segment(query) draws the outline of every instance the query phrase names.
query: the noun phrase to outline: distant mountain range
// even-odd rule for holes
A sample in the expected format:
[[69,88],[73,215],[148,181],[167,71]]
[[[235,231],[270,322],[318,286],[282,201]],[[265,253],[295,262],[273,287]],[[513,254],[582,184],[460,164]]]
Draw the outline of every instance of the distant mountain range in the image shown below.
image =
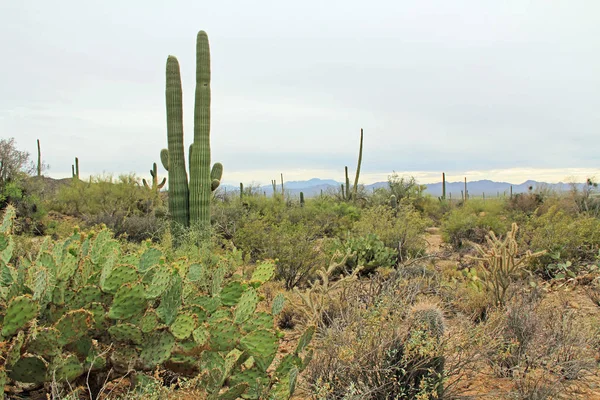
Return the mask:
[[[542,187],[555,191],[566,191],[570,189],[571,184],[565,183],[548,183],[529,180],[520,184],[513,184],[506,182],[497,182],[489,180],[481,180],[475,181],[467,182],[467,189],[470,196],[477,197],[481,197],[485,194],[486,197],[492,197],[509,195],[511,185],[513,189],[513,194],[522,193],[526,193],[531,186],[534,189]],[[306,181],[294,181],[284,182],[285,191],[293,196],[299,196],[299,192],[303,192],[306,197],[318,196],[321,192],[325,193],[333,191],[339,191],[341,183],[330,179],[325,180],[317,178],[313,178]],[[464,191],[464,182],[446,182],[446,186],[447,196],[451,196],[458,199],[462,196],[461,191]],[[424,185],[427,186],[426,193],[436,197],[441,196],[442,192],[442,182]],[[388,182],[378,182],[364,186],[369,191],[388,186]],[[273,194],[273,189],[271,185],[264,185],[259,187],[259,190],[269,196]],[[223,190],[239,192],[239,188],[231,185],[223,185]],[[277,190],[282,190],[278,181]],[[581,182],[578,186],[583,186]]]

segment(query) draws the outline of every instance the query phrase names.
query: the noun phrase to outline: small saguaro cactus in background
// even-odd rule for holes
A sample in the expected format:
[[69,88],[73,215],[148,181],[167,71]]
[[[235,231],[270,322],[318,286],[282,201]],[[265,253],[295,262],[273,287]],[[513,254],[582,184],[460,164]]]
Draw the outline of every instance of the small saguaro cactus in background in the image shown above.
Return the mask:
[[244,189],[243,184],[244,183],[240,182],[240,199],[243,199],[243,195]]
[[445,200],[446,198],[446,184],[445,173],[442,173],[442,200]]
[[75,157],[75,163],[76,164],[72,165],[72,178],[77,179],[81,178],[80,177],[79,170],[79,162],[77,157]]
[[276,197],[277,191],[277,184],[276,180],[271,180],[272,187],[273,191],[273,197]]
[[467,178],[465,176],[464,181],[464,199],[462,200],[466,201],[468,198],[467,182]]
[[348,172],[348,168],[349,167],[345,166],[345,189],[343,184],[342,186],[342,198],[345,200],[351,200],[356,198],[358,191],[358,187],[361,165],[362,161],[363,139],[363,129],[361,128],[360,140],[359,153],[356,173],[355,175],[354,186],[350,190],[350,182]]
[[304,207],[305,201],[304,197],[304,193],[302,192],[300,192],[300,207]]
[[283,173],[281,173],[281,187],[282,197],[285,197],[284,184]]
[[392,194],[390,197],[390,205],[392,209],[396,210],[397,208],[397,200],[396,196]]
[[164,177],[160,183],[158,183],[158,179],[157,164],[153,162],[153,167],[150,171],[150,173],[152,177],[152,186],[151,186],[147,183],[146,179],[143,179],[143,184],[147,189],[152,190],[157,192],[163,188],[166,183],[166,177],[165,179]]
[[211,76],[210,65],[210,52],[208,38],[206,32],[200,31],[197,36],[196,55],[196,81],[194,119],[194,140],[189,149],[189,185],[185,164],[183,129],[183,117],[182,88],[179,64],[177,58],[173,56],[168,56],[166,68],[166,100],[168,148],[161,151],[161,161],[169,173],[169,209],[174,222],[186,227],[199,224],[206,225],[210,224],[210,204],[212,193],[220,185],[223,169],[222,164],[217,163],[210,167],[211,160],[210,147],[210,111],[211,97],[210,80]]
[[37,176],[40,177],[41,175],[42,167],[41,156],[41,152],[40,141],[41,140],[37,139],[37,150],[38,154],[37,163]]

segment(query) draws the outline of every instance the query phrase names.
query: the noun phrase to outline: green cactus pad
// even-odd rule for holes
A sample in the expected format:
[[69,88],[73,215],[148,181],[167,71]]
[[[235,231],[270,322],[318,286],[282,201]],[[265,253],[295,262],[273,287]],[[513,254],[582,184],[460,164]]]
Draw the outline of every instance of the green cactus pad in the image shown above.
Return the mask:
[[44,253],[39,254],[38,258],[36,262],[39,265],[54,273],[56,273],[56,268],[57,268],[55,259],[54,258],[51,253],[46,252],[42,252]]
[[272,315],[274,316],[278,316],[276,315],[280,314],[283,309],[285,302],[285,297],[283,293],[279,293],[274,299],[272,305]]
[[71,278],[75,273],[78,267],[78,261],[77,257],[67,251],[63,256],[60,262],[57,266],[56,273],[56,279],[60,281],[65,281]]
[[241,371],[234,374],[229,378],[229,383],[231,387],[235,387],[236,385],[246,383],[248,386],[242,397],[246,399],[257,399],[264,398],[264,393],[269,386],[270,380],[266,374],[256,369],[246,369],[248,370]]
[[102,303],[91,303],[85,307],[92,313],[94,322],[93,323],[92,328],[98,330],[103,330],[106,322],[107,322],[106,311]]
[[233,281],[223,288],[220,294],[222,304],[228,306],[233,306],[237,304],[244,291],[244,287],[241,283],[237,281]]
[[36,356],[24,356],[15,363],[8,374],[8,377],[13,380],[24,383],[33,383],[38,384],[42,383],[46,380],[47,366],[46,362],[40,357]]
[[215,312],[211,314],[207,321],[209,325],[212,325],[218,321],[225,319],[230,319],[232,318],[232,314],[230,310],[228,309],[220,309],[215,311]]
[[109,327],[108,331],[112,339],[119,342],[130,342],[134,344],[142,344],[142,331],[136,326],[132,324],[128,323],[122,323]]
[[3,321],[2,336],[9,337],[15,334],[20,329],[26,326],[26,324],[37,316],[38,312],[38,304],[28,295],[24,295],[13,298],[10,302],[7,307]]
[[258,312],[253,315],[251,319],[246,322],[242,327],[243,331],[247,333],[256,330],[260,329],[265,330],[272,330],[274,327],[274,320],[272,315],[264,312]]
[[218,400],[235,400],[241,398],[244,393],[248,390],[249,386],[247,383],[238,383],[238,384],[230,388],[224,392],[219,395]]
[[128,283],[132,283],[138,279],[138,273],[135,267],[127,265],[120,265],[112,270],[104,282],[102,290],[108,293],[116,293],[119,288]]
[[84,369],[82,364],[74,354],[68,354],[58,357],[56,357],[53,361],[49,374],[58,381],[64,381],[68,382],[72,381],[84,373]]
[[77,340],[87,333],[91,326],[93,319],[93,314],[90,312],[82,309],[68,312],[57,321],[54,327],[56,329],[60,332],[59,344],[64,346]]
[[274,375],[280,379],[281,379],[288,375],[292,368],[300,368],[302,365],[302,359],[298,356],[294,354],[288,354],[282,358],[277,367]]
[[221,301],[219,297],[199,296],[190,301],[190,304],[201,306],[207,313],[211,314],[215,312],[221,304]]
[[243,337],[240,342],[241,347],[250,354],[254,358],[257,365],[263,372],[267,370],[273,359],[277,351],[279,343],[276,335],[272,331],[262,330],[256,330]]
[[129,372],[136,367],[139,360],[139,355],[135,349],[131,347],[116,347],[110,355],[110,363],[115,369],[118,373],[125,373]]
[[151,283],[148,287],[146,293],[146,299],[153,299],[158,297],[162,295],[169,286],[173,275],[173,270],[168,265],[162,265],[155,268],[154,271]]
[[153,368],[169,359],[170,356],[175,344],[175,339],[173,335],[166,331],[162,331],[150,335],[145,342],[144,347],[140,355],[140,359],[146,368]]
[[86,285],[74,294],[74,299],[68,303],[73,307],[78,308],[84,307],[92,303],[101,303],[105,302],[105,298],[100,288],[94,285]]
[[151,268],[155,266],[160,264],[160,260],[163,255],[161,251],[155,248],[149,248],[144,252],[140,258],[139,265],[139,270],[142,274],[147,271]]
[[9,367],[17,362],[17,360],[21,357],[21,353],[25,339],[24,331],[19,331],[16,337],[14,337],[7,352],[5,356],[5,365]]
[[302,335],[299,340],[298,343],[297,347],[295,351],[295,355],[300,353],[306,348],[312,339],[313,336],[315,331],[315,326],[309,326]]
[[240,334],[237,327],[233,323],[231,320],[227,320],[220,320],[210,325],[210,335],[209,344],[210,348],[216,351],[229,351],[236,347],[239,340]]
[[188,272],[186,278],[189,282],[197,282],[202,280],[205,279],[205,271],[204,267],[200,264],[194,263],[189,266]]
[[33,289],[33,299],[37,301],[42,309],[51,301],[51,297],[54,283],[53,275],[49,273],[47,269],[42,267],[38,267],[34,278]]
[[197,323],[202,323],[206,321],[207,319],[207,314],[205,310],[201,307],[200,306],[192,305],[193,306],[188,306],[183,308],[182,311],[187,313],[192,314],[196,317],[197,321]]
[[198,346],[204,346],[207,342],[209,338],[209,331],[203,326],[199,326],[199,327],[195,329],[192,333],[193,338],[195,342]]
[[50,327],[38,329],[35,336],[35,339],[30,339],[27,345],[27,350],[29,353],[36,354],[43,356],[54,356],[61,353],[60,336],[60,332],[56,328]]
[[148,333],[152,332],[157,329],[159,323],[157,313],[153,310],[148,310],[140,320],[140,328],[143,333]]
[[254,289],[250,287],[244,292],[240,298],[234,313],[234,323],[241,324],[249,318],[254,312],[258,303],[258,295]]
[[176,339],[183,340],[187,338],[191,335],[197,324],[193,315],[182,313],[178,314],[173,323],[171,324],[169,329]]
[[262,283],[269,281],[273,276],[275,271],[275,267],[273,263],[269,262],[265,262],[257,266],[252,276],[251,281],[256,281]]
[[302,362],[302,365],[300,369],[302,371],[306,368],[311,361],[312,361],[314,353],[313,349],[310,349],[306,354]]
[[169,325],[173,322],[181,305],[182,299],[182,279],[178,274],[174,274],[172,278],[170,286],[162,296],[160,305],[156,310],[159,317],[163,322]]
[[136,314],[143,312],[146,305],[145,289],[142,283],[134,283],[132,284],[127,284],[121,287],[117,292],[114,297],[112,305],[108,313],[108,318],[113,319],[126,319],[131,317]]

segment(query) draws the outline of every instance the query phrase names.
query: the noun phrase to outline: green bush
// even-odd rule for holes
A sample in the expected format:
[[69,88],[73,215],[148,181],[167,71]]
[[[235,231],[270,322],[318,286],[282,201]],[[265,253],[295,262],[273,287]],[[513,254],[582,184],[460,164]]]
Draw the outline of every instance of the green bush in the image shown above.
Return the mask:
[[363,237],[351,238],[345,241],[337,240],[333,246],[333,251],[341,251],[342,254],[353,254],[347,258],[345,266],[347,270],[346,272],[350,273],[359,266],[362,266],[361,274],[367,274],[372,272],[379,267],[388,268],[395,266],[398,258],[397,250],[386,247],[384,243],[374,234],[369,234]]
[[532,217],[523,228],[523,241],[534,251],[548,250],[548,254],[534,261],[534,268],[551,278],[546,272],[546,265],[569,261],[573,263],[574,273],[579,265],[594,262],[600,248],[600,219],[585,215],[572,215],[562,210],[557,206],[553,206],[544,215]]
[[506,217],[506,213],[504,209],[504,202],[501,200],[489,200],[485,201],[472,199],[468,201],[461,206],[453,209],[449,212],[443,220],[441,228],[444,240],[457,249],[462,247],[468,242],[483,243],[487,234],[492,231],[497,235],[503,234],[510,229],[511,223],[510,219]]
[[294,223],[286,219],[277,224],[267,217],[253,213],[248,216],[243,226],[236,231],[232,242],[254,260],[276,259],[276,278],[283,280],[288,290],[300,284],[310,276],[313,270],[324,262],[323,254],[319,249],[319,226],[306,223]]
[[389,248],[399,250],[398,257],[403,258],[409,256],[416,256],[424,252],[426,244],[422,236],[426,228],[431,225],[431,221],[427,218],[422,216],[416,209],[409,204],[404,202],[398,205],[398,209],[394,210],[388,206],[381,205],[362,210],[360,220],[354,223],[351,232],[352,237],[358,238],[373,234]]
[[111,176],[100,176],[91,178],[88,183],[74,178],[70,184],[59,188],[55,198],[49,204],[50,209],[64,214],[81,218],[88,227],[104,224],[118,236],[123,235],[133,241],[141,241],[147,239],[157,239],[164,226],[162,218],[157,217],[154,212],[156,208],[160,209],[161,200],[156,194],[140,185],[135,175],[122,175],[115,179]]

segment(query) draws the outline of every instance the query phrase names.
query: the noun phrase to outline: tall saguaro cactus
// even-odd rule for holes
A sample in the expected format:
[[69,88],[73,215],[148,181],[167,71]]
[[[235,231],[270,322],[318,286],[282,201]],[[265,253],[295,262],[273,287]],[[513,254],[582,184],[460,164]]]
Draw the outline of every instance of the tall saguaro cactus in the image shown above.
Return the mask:
[[41,150],[40,141],[41,140],[37,139],[37,151],[38,155],[37,162],[37,176],[40,177],[41,175],[42,166],[41,157]]
[[350,181],[348,173],[348,168],[349,167],[345,166],[345,191],[344,189],[344,185],[342,185],[342,198],[345,200],[349,200],[356,199],[358,191],[358,185],[359,179],[362,160],[363,140],[363,130],[361,127],[360,143],[358,160],[356,173],[355,176],[354,185],[351,192],[350,187]]
[[197,36],[196,55],[196,79],[194,121],[194,140],[189,149],[189,186],[185,165],[185,159],[183,145],[183,117],[182,90],[180,70],[177,58],[173,56],[168,56],[166,70],[166,98],[168,149],[161,150],[161,161],[169,173],[169,209],[174,221],[184,226],[210,224],[210,202],[212,193],[220,185],[223,169],[222,164],[216,163],[210,169],[210,111],[211,99],[210,80],[211,76],[210,67],[210,52],[208,38],[206,32],[200,31]]

